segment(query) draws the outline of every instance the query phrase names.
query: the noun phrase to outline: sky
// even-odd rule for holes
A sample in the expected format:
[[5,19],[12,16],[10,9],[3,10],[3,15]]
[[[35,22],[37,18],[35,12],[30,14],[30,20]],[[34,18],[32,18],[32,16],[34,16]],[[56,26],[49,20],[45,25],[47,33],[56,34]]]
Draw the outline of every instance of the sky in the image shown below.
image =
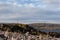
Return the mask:
[[16,22],[21,23],[42,23],[40,22],[46,23],[44,22],[49,23],[60,23],[60,0],[0,0],[0,22],[3,23],[18,23]]

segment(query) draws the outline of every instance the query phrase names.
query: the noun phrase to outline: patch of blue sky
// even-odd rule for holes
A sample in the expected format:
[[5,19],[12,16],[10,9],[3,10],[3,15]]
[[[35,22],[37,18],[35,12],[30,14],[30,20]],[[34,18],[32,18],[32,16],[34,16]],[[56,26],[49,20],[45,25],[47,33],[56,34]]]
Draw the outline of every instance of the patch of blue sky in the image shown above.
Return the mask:
[[0,0],[0,2],[6,2],[8,0]]
[[41,2],[37,1],[25,0],[17,0],[17,3],[20,4],[24,5],[27,4],[27,5],[32,4],[35,6],[37,6],[41,4]]
[[21,3],[19,2],[30,3],[35,3],[40,1],[36,1],[28,0],[16,0],[16,2]]

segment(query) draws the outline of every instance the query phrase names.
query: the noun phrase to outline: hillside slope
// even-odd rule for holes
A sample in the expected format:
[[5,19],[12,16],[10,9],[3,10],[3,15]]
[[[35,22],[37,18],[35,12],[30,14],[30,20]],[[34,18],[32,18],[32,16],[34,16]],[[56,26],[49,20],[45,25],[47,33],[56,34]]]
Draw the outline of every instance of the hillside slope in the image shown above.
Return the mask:
[[28,25],[38,29],[42,29],[45,30],[43,29],[48,30],[56,30],[60,29],[60,24],[56,24],[46,23],[34,23],[32,24],[28,24]]

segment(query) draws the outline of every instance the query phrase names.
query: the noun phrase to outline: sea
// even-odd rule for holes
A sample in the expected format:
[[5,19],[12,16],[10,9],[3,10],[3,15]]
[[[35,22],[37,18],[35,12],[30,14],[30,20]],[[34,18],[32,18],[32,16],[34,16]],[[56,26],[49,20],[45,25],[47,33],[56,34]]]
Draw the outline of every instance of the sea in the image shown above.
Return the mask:
[[41,30],[39,31],[46,32],[55,32],[60,33],[60,29],[56,29],[58,30]]

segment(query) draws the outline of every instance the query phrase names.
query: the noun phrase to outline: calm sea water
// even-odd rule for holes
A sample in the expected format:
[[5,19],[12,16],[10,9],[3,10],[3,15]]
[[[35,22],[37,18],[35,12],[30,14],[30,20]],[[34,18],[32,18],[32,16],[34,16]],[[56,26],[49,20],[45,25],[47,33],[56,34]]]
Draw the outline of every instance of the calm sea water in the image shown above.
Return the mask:
[[39,31],[46,32],[55,32],[60,33],[60,29],[58,30],[41,30]]

